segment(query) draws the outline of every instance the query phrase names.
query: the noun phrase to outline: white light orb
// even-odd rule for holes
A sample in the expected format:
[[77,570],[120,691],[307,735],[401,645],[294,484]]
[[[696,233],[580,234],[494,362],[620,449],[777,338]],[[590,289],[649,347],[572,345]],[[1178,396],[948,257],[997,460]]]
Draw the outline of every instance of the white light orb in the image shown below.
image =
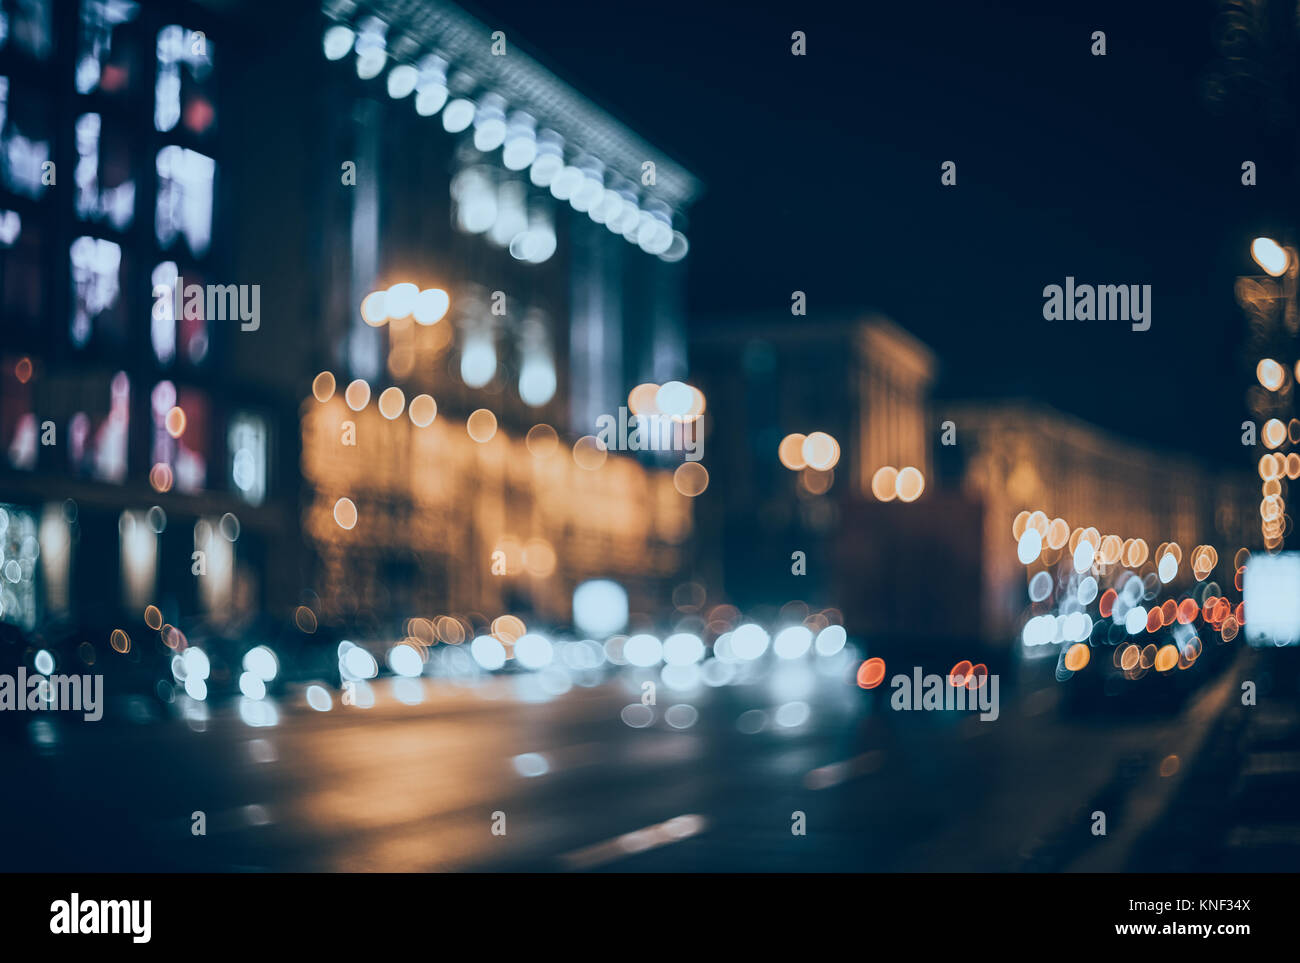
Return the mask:
[[580,632],[595,637],[607,637],[618,632],[626,625],[629,611],[627,592],[617,583],[603,578],[582,583],[575,589],[573,599],[573,619]]

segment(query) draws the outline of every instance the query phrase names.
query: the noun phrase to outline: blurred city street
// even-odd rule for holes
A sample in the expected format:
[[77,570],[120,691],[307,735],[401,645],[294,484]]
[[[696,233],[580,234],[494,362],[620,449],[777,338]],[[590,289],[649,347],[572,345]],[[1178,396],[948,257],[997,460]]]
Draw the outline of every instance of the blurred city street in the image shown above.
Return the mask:
[[[652,9],[561,0],[0,0],[0,749],[5,760],[0,870],[40,873],[1257,873],[1300,870],[1300,564],[1290,484],[1300,482],[1300,23],[1283,0],[1166,4],[720,4],[662,0]],[[56,935],[84,933],[71,886]]]
[[[663,720],[686,718],[656,706],[653,722],[638,729],[620,717],[634,690],[619,679],[536,702],[520,700],[515,677],[497,677],[471,688],[426,680],[427,701],[409,706],[385,696],[386,682],[377,683],[375,706],[318,712],[286,699],[278,725],[251,729],[230,706],[217,707],[199,732],[180,719],[81,725],[56,722],[39,752],[24,732],[24,793],[4,796],[4,815],[19,832],[5,845],[5,868],[251,871],[607,870],[618,871],[997,871],[1161,869],[1191,859],[1201,868],[1233,868],[1267,843],[1274,860],[1295,859],[1299,825],[1293,807],[1280,828],[1275,815],[1254,828],[1226,818],[1236,761],[1216,760],[1202,747],[1233,710],[1233,696],[1246,654],[1172,716],[1062,720],[1057,686],[1004,698],[1000,719],[982,723],[976,715],[892,711],[884,691],[865,693],[846,680],[782,664],[764,684],[703,689],[689,698],[699,716],[689,728],[675,729]],[[1189,808],[1159,765],[1172,754],[1188,769],[1210,757],[1215,793]],[[1140,843],[1163,825],[1199,838],[1195,855],[1167,850],[1143,856]],[[1292,715],[1262,723],[1293,739],[1298,721]],[[1107,812],[1108,836],[1091,836],[1089,814]],[[204,811],[207,835],[191,835],[191,812]],[[795,812],[806,814],[806,836],[790,832]],[[505,814],[505,835],[491,832],[497,812]]]

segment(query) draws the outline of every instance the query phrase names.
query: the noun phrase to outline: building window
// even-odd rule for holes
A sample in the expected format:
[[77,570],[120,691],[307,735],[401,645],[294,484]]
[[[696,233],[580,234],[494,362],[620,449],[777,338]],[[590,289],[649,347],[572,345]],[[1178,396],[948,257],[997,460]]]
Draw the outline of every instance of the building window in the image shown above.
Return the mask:
[[160,132],[170,132],[180,122],[193,133],[200,135],[208,133],[215,124],[215,109],[207,88],[212,68],[212,46],[203,32],[189,30],[177,25],[170,25],[159,31],[157,47],[158,68],[155,92],[155,127]]
[[106,239],[83,236],[73,241],[70,251],[72,271],[73,300],[70,333],[73,344],[79,348],[86,345],[97,327],[103,327],[108,334],[124,334],[125,322],[120,304],[120,279],[122,271],[122,250],[119,245]]
[[27,631],[34,629],[36,621],[36,567],[39,554],[36,518],[32,512],[11,504],[0,504],[0,620],[15,625]]
[[115,34],[115,28],[135,20],[140,6],[131,0],[81,0],[81,25],[76,73],[76,89],[79,94],[88,94],[96,90],[112,94],[127,91],[132,81],[136,63],[136,49],[131,40]]
[[39,199],[47,188],[51,150],[48,119],[50,114],[45,98],[40,95],[25,95],[16,105],[10,102],[10,79],[0,75],[0,181],[9,191],[33,199]]
[[130,382],[126,373],[119,371],[113,377],[109,385],[107,410],[102,412],[77,411],[72,417],[68,429],[69,456],[73,472],[79,475],[119,484],[125,480],[128,466],[128,442],[130,418]]
[[153,438],[151,452],[155,488],[190,493],[201,491],[206,483],[208,410],[207,399],[196,390],[187,388],[178,389],[171,381],[160,381],[152,391]]
[[37,448],[37,427],[33,405],[31,381],[33,373],[32,360],[26,357],[5,356],[0,369],[0,439],[4,444],[10,466],[28,471],[35,467]]
[[120,135],[102,138],[102,119],[98,113],[85,113],[77,119],[75,131],[75,142],[79,158],[74,174],[76,185],[76,214],[83,221],[106,221],[119,231],[125,230],[132,223],[135,200],[135,184],[130,178],[130,157],[126,138]]
[[179,236],[183,234],[192,254],[200,258],[207,252],[211,238],[215,160],[200,153],[175,145],[167,145],[158,152],[156,166],[159,179],[155,226],[158,243],[164,249],[170,248]]
[[231,419],[228,432],[228,450],[230,454],[230,480],[238,495],[252,505],[260,505],[266,496],[268,435],[266,421],[259,416],[240,412]]

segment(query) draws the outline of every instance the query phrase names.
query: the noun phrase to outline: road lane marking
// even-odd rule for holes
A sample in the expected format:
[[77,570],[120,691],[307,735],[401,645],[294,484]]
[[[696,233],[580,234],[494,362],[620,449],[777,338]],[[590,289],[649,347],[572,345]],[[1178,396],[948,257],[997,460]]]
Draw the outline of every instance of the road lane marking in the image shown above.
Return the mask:
[[706,818],[697,814],[685,814],[651,826],[629,832],[614,838],[563,854],[560,858],[571,869],[587,869],[696,836],[707,829],[708,823]]
[[885,759],[885,753],[881,750],[873,750],[851,759],[826,765],[812,770],[805,775],[804,784],[809,790],[818,790],[832,787],[862,775],[869,774],[880,769]]

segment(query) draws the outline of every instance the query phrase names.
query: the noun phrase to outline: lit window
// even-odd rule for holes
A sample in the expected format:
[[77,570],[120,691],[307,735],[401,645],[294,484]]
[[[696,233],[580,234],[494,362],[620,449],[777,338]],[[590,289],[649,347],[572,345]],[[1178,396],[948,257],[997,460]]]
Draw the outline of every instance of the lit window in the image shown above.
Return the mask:
[[16,326],[20,323],[30,329],[47,324],[44,306],[44,280],[48,272],[44,268],[44,235],[50,230],[39,218],[23,220],[16,211],[0,210],[0,322],[7,326]]
[[10,80],[6,77],[0,77],[0,178],[11,191],[35,199],[39,198],[48,186],[44,182],[48,176],[46,164],[50,161],[50,140],[35,132],[48,125],[49,114],[39,96],[23,100],[20,111],[9,103]]
[[120,246],[108,240],[83,236],[73,241],[70,252],[72,268],[73,294],[73,307],[70,331],[73,344],[81,348],[88,342],[97,321],[107,316],[110,320],[119,300],[122,253]]
[[35,514],[19,506],[0,503],[0,619],[30,632],[36,625],[36,570],[39,551],[38,533]]
[[196,365],[202,362],[207,355],[209,345],[204,276],[197,269],[187,268],[182,276],[176,262],[166,261],[156,266],[151,277],[153,304],[151,311],[151,341],[156,357],[161,364],[171,364],[179,351],[184,360]]
[[70,419],[68,430],[68,449],[73,473],[119,484],[124,481],[127,473],[128,439],[130,412],[130,383],[126,373],[119,371],[112,378],[108,386],[108,409],[92,412],[78,411]]
[[153,427],[151,450],[151,466],[166,466],[169,488],[188,493],[202,491],[206,480],[207,402],[202,395],[192,389],[177,389],[171,381],[161,381],[155,387],[151,396]]
[[268,434],[265,420],[258,416],[242,413],[232,417],[228,432],[228,449],[230,453],[230,479],[237,493],[250,504],[259,505],[264,500],[266,491]]
[[[155,128],[161,132],[171,131],[182,118],[182,93],[186,93],[185,117],[187,125],[201,134],[211,123],[211,101],[199,91],[189,91],[184,84],[184,74],[181,68],[185,67],[192,82],[201,85],[210,74],[212,65],[212,45],[202,32],[187,30],[180,26],[172,25],[163,28],[158,34],[157,51],[158,68],[155,92]],[[196,112],[203,115],[205,106],[207,113],[205,117],[196,117]]]
[[158,152],[156,164],[159,179],[155,226],[158,243],[164,248],[169,248],[182,233],[192,253],[200,257],[205,254],[210,244],[213,207],[214,160],[195,151],[169,144]]
[[128,54],[120,50],[113,51],[113,28],[134,20],[140,6],[131,0],[82,0],[79,54],[76,72],[76,88],[78,93],[86,94],[98,89],[111,93],[125,89],[130,82],[131,62]]
[[175,289],[179,279],[176,262],[167,261],[156,266],[152,273],[151,282],[154,301],[151,313],[151,342],[156,358],[161,365],[170,364],[174,359],[176,351]]
[[5,444],[9,462],[13,467],[28,470],[35,467],[37,448],[37,426],[33,406],[33,369],[31,360],[24,356],[6,355],[0,363],[0,438]]
[[3,210],[0,214],[0,247],[8,248],[13,246],[21,232],[21,220],[19,214],[13,211]]
[[105,171],[115,171],[120,182],[113,186],[100,185],[109,178],[101,176],[101,116],[95,112],[80,115],[76,124],[76,147],[79,157],[74,173],[76,185],[76,212],[82,220],[96,221],[107,220],[116,230],[123,230],[129,226],[133,217],[135,198],[134,182],[124,177],[130,168],[127,148],[124,139],[114,138],[111,154],[105,149]]

